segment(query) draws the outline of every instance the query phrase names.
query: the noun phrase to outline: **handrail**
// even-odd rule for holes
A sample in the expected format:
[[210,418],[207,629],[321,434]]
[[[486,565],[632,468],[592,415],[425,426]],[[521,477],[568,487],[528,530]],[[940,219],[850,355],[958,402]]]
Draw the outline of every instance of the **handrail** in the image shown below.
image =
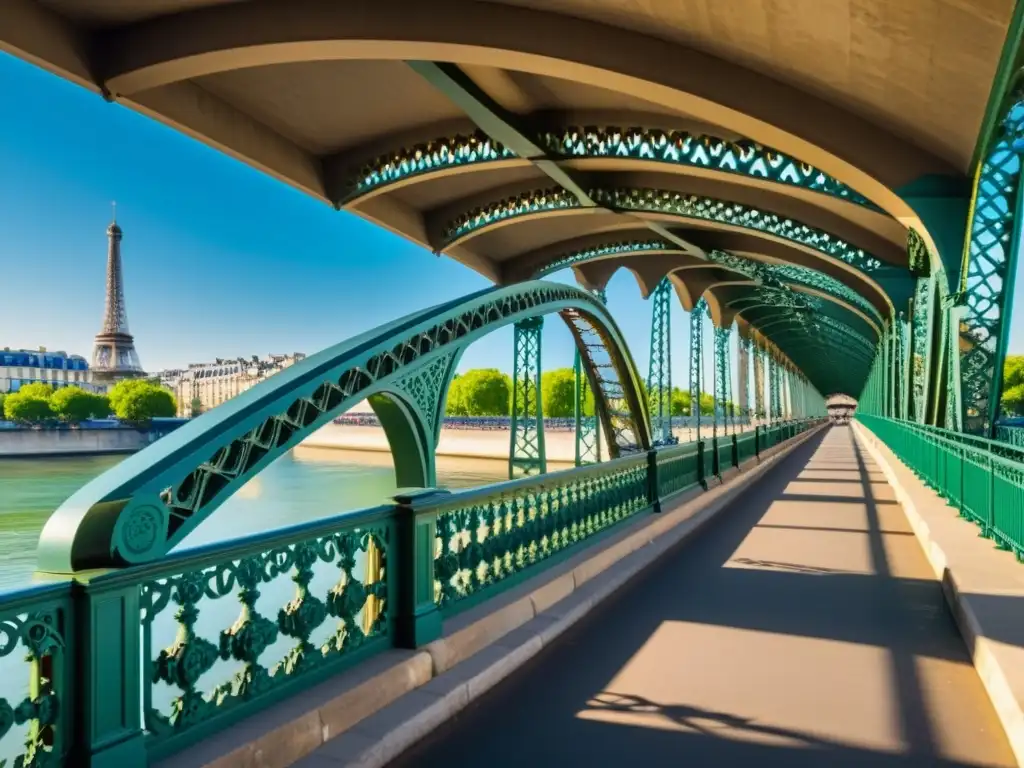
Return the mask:
[[0,760],[28,765],[97,764],[149,765],[380,651],[393,647],[419,647],[439,637],[444,619],[524,580],[641,514],[657,514],[662,504],[681,493],[699,493],[713,471],[720,474],[821,421],[783,422],[746,432],[650,450],[602,463],[450,493],[440,488],[397,493],[393,503],[172,553],[156,561],[0,593],[0,655],[27,672],[30,694],[23,698],[24,679],[15,674],[0,675],[0,684],[18,688],[6,702],[21,729],[0,730]]

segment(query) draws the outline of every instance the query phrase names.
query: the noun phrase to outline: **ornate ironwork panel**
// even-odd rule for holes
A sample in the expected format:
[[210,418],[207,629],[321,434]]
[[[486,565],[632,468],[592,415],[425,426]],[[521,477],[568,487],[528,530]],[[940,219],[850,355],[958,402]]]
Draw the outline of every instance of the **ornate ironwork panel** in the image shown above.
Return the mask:
[[513,389],[511,415],[511,444],[509,470],[509,477],[513,478],[518,473],[529,475],[546,473],[546,462],[541,391],[541,342],[542,318],[533,318],[514,324],[514,356]]
[[1001,135],[979,169],[970,219],[970,230],[965,249],[961,288],[965,295],[966,307],[959,327],[961,391],[963,411],[962,427],[968,432],[990,434],[997,417],[1002,363],[1009,329],[1006,319],[1011,304],[1020,226],[1018,219],[1021,165],[1020,154],[1024,149],[1024,103],[1012,106],[1003,123]]
[[807,189],[867,207],[874,207],[867,199],[819,169],[750,140],[728,141],[707,135],[647,128],[611,126],[585,127],[573,126],[541,134],[542,145],[552,154],[576,158],[607,157],[657,161],[671,164],[710,169]]
[[717,433],[720,412],[723,420],[723,431],[727,434],[728,414],[727,407],[728,397],[728,345],[729,335],[726,329],[714,327],[714,393],[715,401],[713,427],[713,435]]
[[402,395],[419,410],[425,427],[429,430],[429,434],[434,437],[439,429],[443,415],[441,411],[441,400],[448,386],[456,353],[453,352],[438,358],[433,362],[401,379],[391,386],[392,390]]
[[341,667],[349,656],[363,649],[390,647],[389,557],[394,525],[379,512],[342,529],[233,553],[179,558],[143,582],[141,595],[143,648],[149,672],[143,690],[144,721],[150,748],[164,753],[171,748],[165,745],[218,717],[315,684]]
[[647,508],[651,504],[646,454],[607,462],[597,466],[554,473],[538,478],[528,478],[498,486],[453,494],[438,507],[436,527],[438,544],[434,570],[436,601],[441,608],[456,609],[460,601],[491,588],[501,588],[508,579],[581,542]]
[[652,315],[650,337],[650,360],[647,387],[652,426],[652,434],[657,444],[671,444],[673,439],[671,420],[671,350],[670,313],[672,293],[672,286],[667,278],[662,278],[651,295],[652,307]]
[[702,357],[703,335],[703,319],[708,310],[706,299],[701,298],[690,314],[690,361],[689,382],[691,398],[691,413],[696,425],[696,440],[700,440],[701,413],[700,402],[702,390]]
[[526,215],[551,211],[580,208],[581,204],[577,197],[560,186],[535,190],[494,202],[486,206],[476,208],[458,217],[447,224],[442,233],[442,247],[446,247],[467,235],[496,223]]
[[345,204],[376,190],[410,178],[441,170],[516,158],[515,153],[483,132],[478,130],[468,134],[443,137],[377,156],[363,165],[354,176],[350,187],[338,203]]
[[933,322],[935,298],[934,293],[934,280],[929,277],[917,278],[913,301],[911,370],[913,417],[916,422],[923,424],[928,422],[928,403],[930,388]]
[[737,203],[665,190],[628,188],[592,189],[589,196],[599,204],[615,210],[627,210],[669,214],[685,218],[717,222],[765,233],[806,246],[851,265],[865,273],[873,272],[884,266],[877,258],[834,235],[780,215]]
[[674,250],[678,246],[670,245],[664,241],[655,239],[647,240],[637,240],[619,241],[575,251],[571,251],[556,257],[542,265],[535,273],[534,277],[541,277],[570,266],[600,259],[628,254]]
[[61,584],[47,587],[33,587],[5,594],[5,604],[0,614],[0,659],[4,659],[5,672],[0,690],[0,765],[29,768],[58,768],[68,764],[68,749],[72,739],[70,714],[73,703],[70,694],[75,676],[70,584]]

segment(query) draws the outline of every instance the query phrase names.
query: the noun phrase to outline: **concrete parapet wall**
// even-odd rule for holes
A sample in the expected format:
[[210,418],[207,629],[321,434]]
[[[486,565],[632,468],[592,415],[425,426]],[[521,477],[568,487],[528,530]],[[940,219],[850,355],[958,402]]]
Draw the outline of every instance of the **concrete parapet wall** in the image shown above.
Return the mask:
[[80,455],[114,453],[132,453],[142,449],[160,437],[157,432],[144,432],[132,429],[49,429],[45,430],[22,430],[0,431],[0,458],[18,458],[69,455]]

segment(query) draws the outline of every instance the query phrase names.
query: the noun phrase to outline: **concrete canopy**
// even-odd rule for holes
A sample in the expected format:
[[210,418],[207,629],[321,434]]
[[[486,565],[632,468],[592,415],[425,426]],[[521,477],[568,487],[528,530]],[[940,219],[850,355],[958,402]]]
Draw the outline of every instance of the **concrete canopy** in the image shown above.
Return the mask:
[[[0,5],[0,47],[164,122],[339,208],[344,208],[500,282],[518,281],[567,265],[596,287],[621,264],[635,273],[645,295],[662,276],[669,276],[685,306],[727,282],[730,296],[758,285],[747,276],[695,264],[719,252],[775,266],[792,265],[824,274],[823,282],[802,284],[842,302],[850,313],[874,325],[905,308],[908,229],[915,229],[934,253],[938,238],[900,191],[931,177],[968,189],[975,149],[1014,6],[1013,0],[681,0],[635,4],[604,0],[348,0],[4,0]],[[716,297],[716,322],[732,321],[733,313]]]

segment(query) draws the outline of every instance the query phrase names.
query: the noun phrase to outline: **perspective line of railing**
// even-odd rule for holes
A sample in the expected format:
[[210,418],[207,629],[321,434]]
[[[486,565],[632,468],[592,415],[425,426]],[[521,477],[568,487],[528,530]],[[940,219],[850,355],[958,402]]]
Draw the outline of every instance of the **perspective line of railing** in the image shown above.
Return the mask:
[[961,517],[972,521],[979,526],[982,536],[992,539],[998,548],[1013,552],[1019,562],[1024,562],[1024,449],[994,441],[923,425],[879,416],[857,415],[857,419],[885,444],[930,487],[957,509]]
[[0,766],[116,766],[152,764],[277,701],[297,693],[375,653],[391,647],[418,647],[440,636],[443,619],[520,582],[641,513],[656,514],[662,502],[820,423],[808,419],[627,456],[608,462],[451,493],[437,488],[400,492],[390,504],[173,554],[160,561],[0,594]]

